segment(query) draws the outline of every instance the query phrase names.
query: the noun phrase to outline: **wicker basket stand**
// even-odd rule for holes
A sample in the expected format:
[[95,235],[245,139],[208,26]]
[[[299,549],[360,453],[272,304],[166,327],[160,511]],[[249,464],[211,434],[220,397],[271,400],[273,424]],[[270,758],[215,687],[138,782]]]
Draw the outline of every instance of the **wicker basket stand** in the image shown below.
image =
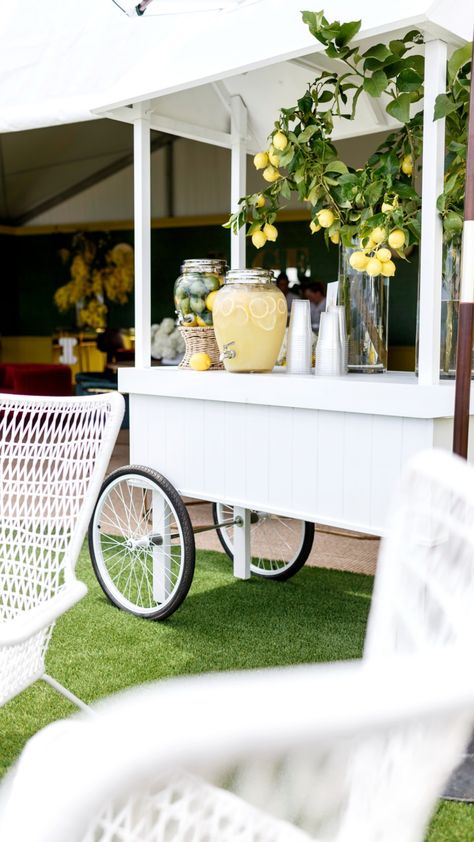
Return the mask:
[[220,352],[217,343],[213,327],[184,327],[180,326],[179,330],[185,341],[185,354],[178,367],[190,368],[189,360],[193,354],[202,352],[207,353],[211,360],[210,370],[223,370],[224,366],[219,359]]

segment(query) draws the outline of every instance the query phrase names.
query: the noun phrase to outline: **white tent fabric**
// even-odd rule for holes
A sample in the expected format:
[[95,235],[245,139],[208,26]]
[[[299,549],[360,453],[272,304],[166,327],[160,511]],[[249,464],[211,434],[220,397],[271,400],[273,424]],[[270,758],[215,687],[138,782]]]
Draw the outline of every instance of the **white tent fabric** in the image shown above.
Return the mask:
[[[233,93],[239,86],[235,80],[251,72],[274,65],[317,52],[318,46],[301,20],[302,0],[263,0],[230,12],[204,12],[165,16],[154,14],[127,18],[111,0],[12,0],[0,12],[0,131],[4,132],[88,120],[95,109],[160,97],[222,80],[228,80]],[[472,37],[473,0],[449,4],[442,0],[432,3],[422,0],[401,0],[395,5],[360,2],[356,8],[350,0],[332,0],[325,5],[329,19],[349,20],[361,16],[363,21],[360,38],[382,37],[384,32],[415,26],[453,43]],[[252,91],[262,113],[269,114],[262,121],[268,128],[274,116],[275,103],[266,104],[265,86],[259,89],[254,86],[270,80],[253,76]],[[295,84],[296,95],[301,89],[301,73],[296,73]],[[281,90],[276,89],[276,98],[281,106]],[[294,98],[286,91],[290,103]],[[258,125],[254,133],[261,135]]]

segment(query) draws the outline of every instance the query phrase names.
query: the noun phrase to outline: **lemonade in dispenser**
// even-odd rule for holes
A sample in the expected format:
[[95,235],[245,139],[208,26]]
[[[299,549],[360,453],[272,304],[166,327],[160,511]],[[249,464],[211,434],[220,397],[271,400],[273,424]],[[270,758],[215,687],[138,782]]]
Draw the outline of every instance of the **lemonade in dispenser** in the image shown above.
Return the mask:
[[271,271],[260,269],[245,269],[227,271],[224,284],[217,292],[213,306],[213,318],[216,338],[226,370],[234,372],[267,372],[272,370],[275,364],[283,341],[287,320],[287,306],[285,296],[277,286]]

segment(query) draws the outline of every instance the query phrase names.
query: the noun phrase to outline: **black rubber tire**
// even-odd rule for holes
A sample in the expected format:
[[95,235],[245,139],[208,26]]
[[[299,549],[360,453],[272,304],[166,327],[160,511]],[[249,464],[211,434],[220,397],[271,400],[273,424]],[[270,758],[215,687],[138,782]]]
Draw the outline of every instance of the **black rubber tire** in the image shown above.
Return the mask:
[[[262,578],[270,579],[274,581],[283,581],[287,580],[296,574],[304,565],[311,552],[314,540],[315,528],[315,523],[303,521],[304,525],[304,534],[302,543],[299,551],[295,558],[283,570],[263,573],[251,562],[250,567],[251,573]],[[231,560],[233,560],[233,553],[220,528],[216,526],[216,532],[224,551]],[[218,504],[212,503],[212,516],[214,524],[219,523],[217,507]]]
[[[117,607],[144,619],[155,620],[164,620],[174,613],[184,600],[187,595],[193,580],[195,565],[195,544],[194,535],[188,512],[179,494],[173,485],[160,473],[150,468],[138,465],[131,465],[120,468],[109,475],[102,485],[89,526],[88,533],[89,549],[93,568],[98,581],[107,598]],[[108,494],[111,487],[115,485],[117,480],[128,475],[133,475],[144,478],[150,483],[154,484],[169,501],[174,511],[182,533],[182,559],[180,567],[179,581],[170,598],[163,606],[152,609],[140,610],[139,606],[134,609],[120,601],[120,596],[112,591],[101,569],[102,565],[97,557],[97,547],[94,540],[96,529],[95,523],[97,512],[101,511],[104,496]]]

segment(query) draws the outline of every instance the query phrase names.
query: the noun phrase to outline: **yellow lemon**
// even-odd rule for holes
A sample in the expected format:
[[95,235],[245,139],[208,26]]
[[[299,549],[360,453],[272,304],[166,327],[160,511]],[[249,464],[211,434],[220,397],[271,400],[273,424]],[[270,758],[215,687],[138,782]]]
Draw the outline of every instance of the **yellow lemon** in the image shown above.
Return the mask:
[[255,202],[255,207],[260,208],[264,206],[265,204],[265,197],[261,194],[259,194],[256,199]]
[[408,154],[403,159],[401,165],[402,172],[408,175],[412,175],[413,169],[413,161],[412,156]]
[[366,268],[368,261],[368,257],[361,251],[356,251],[351,254],[349,261],[352,268],[356,269],[358,271],[362,271]]
[[196,315],[196,320],[197,326],[202,327],[209,327],[209,325],[198,315]]
[[386,277],[391,277],[395,274],[396,268],[395,264],[392,260],[388,260],[382,263],[381,274]]
[[205,371],[209,369],[212,363],[212,362],[208,354],[204,352],[199,352],[194,354],[190,357],[189,364],[191,368],[196,371]]
[[374,257],[373,257],[368,260],[365,270],[370,276],[376,276],[380,274],[382,270],[383,263]]
[[383,262],[385,262],[391,260],[391,252],[389,249],[385,248],[379,248],[376,254],[377,259],[378,259]]
[[370,235],[371,240],[376,244],[383,242],[386,238],[387,234],[385,229],[379,226],[374,229],[373,230]]
[[270,147],[267,154],[268,154],[268,158],[270,162],[270,164],[277,168],[278,168],[280,161],[280,157],[273,146],[270,146]]
[[393,205],[389,203],[383,203],[381,207],[382,212],[385,213],[391,212],[393,209]]
[[266,223],[263,228],[263,232],[268,240],[273,242],[277,239],[278,235],[278,231],[276,227],[270,223]]
[[405,236],[404,232],[400,229],[394,229],[390,234],[388,238],[388,243],[390,247],[394,249],[398,249],[402,248],[405,242]]
[[264,246],[267,240],[266,234],[261,230],[257,230],[252,236],[252,242],[254,246],[258,249]]
[[276,168],[269,164],[264,170],[262,174],[264,179],[268,182],[274,182],[280,178],[280,174]]
[[337,244],[341,243],[340,242],[340,235],[339,231],[337,231],[332,234],[329,235],[329,239],[330,239],[332,243]]
[[197,324],[196,316],[191,318],[188,316],[186,319],[180,326],[185,328],[190,327],[195,327]]
[[321,230],[321,225],[320,225],[316,223],[312,220],[310,223],[309,227],[312,234],[316,233]]
[[276,150],[283,151],[287,147],[288,143],[288,139],[284,133],[278,130],[273,136],[272,141],[273,145]]
[[259,319],[265,317],[269,312],[269,307],[266,300],[261,296],[257,296],[250,300],[249,305],[249,309],[251,316],[255,319]]
[[322,228],[329,228],[333,224],[335,217],[333,211],[330,209],[323,209],[317,213],[318,222]]
[[268,156],[267,152],[260,152],[255,155],[253,160],[255,168],[258,170],[267,168],[268,162]]
[[210,292],[206,298],[205,303],[208,310],[212,312],[214,304],[214,300],[217,294],[217,290],[215,290]]

